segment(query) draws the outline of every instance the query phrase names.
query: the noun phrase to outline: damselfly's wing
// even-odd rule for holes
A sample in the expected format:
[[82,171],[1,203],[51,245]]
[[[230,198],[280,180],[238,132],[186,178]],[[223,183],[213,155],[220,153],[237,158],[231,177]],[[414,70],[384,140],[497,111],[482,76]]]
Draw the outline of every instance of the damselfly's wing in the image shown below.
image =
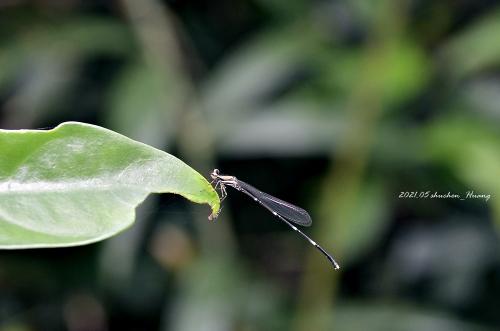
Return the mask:
[[305,210],[301,208],[265,193],[246,183],[238,179],[238,184],[241,188],[235,187],[258,201],[262,205],[268,209],[272,212],[275,212],[287,220],[302,226],[309,226],[313,223],[310,216]]

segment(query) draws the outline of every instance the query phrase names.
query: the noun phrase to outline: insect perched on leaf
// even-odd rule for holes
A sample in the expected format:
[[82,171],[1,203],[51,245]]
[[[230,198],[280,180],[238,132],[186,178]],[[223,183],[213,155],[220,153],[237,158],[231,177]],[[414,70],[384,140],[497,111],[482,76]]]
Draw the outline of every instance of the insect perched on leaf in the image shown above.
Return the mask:
[[[305,210],[301,208],[265,193],[242,181],[233,176],[225,175],[221,175],[218,169],[214,169],[211,174],[212,182],[216,189],[220,189],[221,195],[221,203],[227,196],[226,186],[229,186],[250,196],[253,200],[257,202],[305,238],[325,256],[331,263],[335,269],[339,269],[340,267],[333,257],[318,244],[300,230],[294,225],[292,223],[304,226],[309,226],[313,223],[310,216]],[[210,220],[217,218],[218,214],[209,216]]]

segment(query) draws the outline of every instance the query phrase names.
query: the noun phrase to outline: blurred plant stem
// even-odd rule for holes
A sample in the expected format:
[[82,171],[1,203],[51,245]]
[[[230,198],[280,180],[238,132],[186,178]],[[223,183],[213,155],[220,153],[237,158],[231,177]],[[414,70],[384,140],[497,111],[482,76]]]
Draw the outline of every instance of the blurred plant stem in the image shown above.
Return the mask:
[[395,1],[383,1],[378,8],[373,31],[365,51],[357,87],[352,93],[347,106],[348,130],[337,151],[332,154],[331,159],[338,160],[323,181],[319,204],[319,215],[321,219],[315,228],[314,238],[318,238],[318,242],[328,247],[341,266],[340,271],[320,272],[329,266],[322,256],[312,249],[308,253],[307,264],[301,286],[293,327],[294,331],[307,330],[332,330],[335,296],[342,267],[346,267],[342,249],[344,238],[349,237],[349,229],[348,225],[354,210],[359,207],[356,204],[362,183],[371,146],[378,121],[385,106],[383,96],[384,88],[382,71],[390,66],[392,44],[400,40],[403,24],[403,11]]
[[[177,34],[180,30],[175,18],[166,7],[156,0],[139,1],[123,0],[122,2],[136,34],[141,43],[144,56],[149,66],[162,73],[164,77],[174,76],[177,85],[176,89],[181,95],[176,106],[165,110],[174,112],[173,118],[181,124],[177,126],[176,136],[179,149],[183,159],[200,172],[208,174],[213,167],[214,161],[214,152],[213,135],[209,127],[205,124],[204,115],[199,107],[197,94],[184,61],[180,44]],[[205,217],[201,216],[198,223],[203,253],[209,254],[224,255],[231,251],[227,245],[231,246],[231,237],[229,228],[221,226],[216,228],[210,225]],[[224,240],[213,240],[214,237],[220,239],[221,231],[226,233]],[[217,248],[215,243],[220,243],[221,247]]]
[[[176,128],[175,134],[180,154],[184,160],[200,172],[208,174],[214,163],[214,135],[206,124],[205,115],[199,106],[198,95],[183,59],[184,55],[179,40],[180,27],[167,7],[155,0],[136,1],[130,0],[122,0],[123,5],[141,45],[147,63],[164,77],[174,77],[177,95],[177,103],[170,109],[164,110],[174,112],[170,117],[180,124]],[[227,269],[234,269],[234,239],[226,217],[221,217],[216,226],[207,220],[207,215],[194,215],[199,241],[201,254],[194,264],[178,272],[182,288],[191,288],[195,290],[176,299],[174,305],[175,315],[164,315],[163,327],[167,330],[172,323],[179,330],[189,330],[193,323],[186,321],[183,317],[198,313],[197,302],[204,302],[205,309],[215,308],[222,298],[231,295],[224,292],[224,280],[228,280],[227,274],[223,275]],[[220,325],[231,325],[233,316],[212,309],[214,319],[219,321]],[[201,282],[200,276],[207,279],[219,279],[222,283]],[[204,323],[201,318],[198,323]],[[203,274],[199,273],[201,267]]]

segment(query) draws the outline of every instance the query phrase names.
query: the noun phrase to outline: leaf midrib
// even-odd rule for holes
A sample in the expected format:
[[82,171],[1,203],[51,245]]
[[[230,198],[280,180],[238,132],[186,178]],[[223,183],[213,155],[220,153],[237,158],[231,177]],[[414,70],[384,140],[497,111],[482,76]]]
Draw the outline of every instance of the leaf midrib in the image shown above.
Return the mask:
[[148,193],[151,191],[144,189],[144,186],[125,184],[105,184],[95,180],[86,181],[68,182],[67,181],[61,182],[44,182],[40,181],[34,182],[14,182],[12,181],[0,183],[0,194],[6,194],[25,193],[32,194],[52,192],[64,192],[87,191],[110,191],[131,190],[138,191],[142,193]]

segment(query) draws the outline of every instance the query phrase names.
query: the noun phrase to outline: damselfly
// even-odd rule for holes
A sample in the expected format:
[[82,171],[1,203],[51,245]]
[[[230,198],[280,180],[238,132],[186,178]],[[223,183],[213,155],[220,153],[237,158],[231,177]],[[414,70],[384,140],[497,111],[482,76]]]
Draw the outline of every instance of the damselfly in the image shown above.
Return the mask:
[[[301,208],[265,193],[242,181],[233,176],[225,175],[221,175],[218,169],[214,169],[211,174],[212,182],[216,188],[220,189],[221,195],[221,203],[227,196],[226,186],[229,186],[250,196],[253,200],[257,202],[305,238],[325,256],[331,263],[335,269],[339,269],[340,267],[333,257],[318,244],[291,223],[294,223],[303,226],[309,226],[313,223],[310,216],[305,210]],[[213,219],[217,218],[218,214],[209,216],[209,219]]]

